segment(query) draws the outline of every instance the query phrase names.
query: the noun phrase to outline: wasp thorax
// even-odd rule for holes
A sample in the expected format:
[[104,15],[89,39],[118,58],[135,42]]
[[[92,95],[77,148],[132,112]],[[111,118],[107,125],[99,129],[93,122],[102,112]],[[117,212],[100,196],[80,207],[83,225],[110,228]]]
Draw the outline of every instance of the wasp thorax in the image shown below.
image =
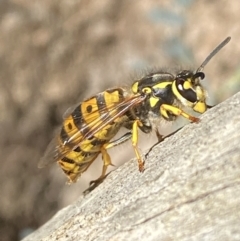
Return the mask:
[[131,88],[134,94],[143,92],[148,93],[150,93],[149,89],[150,90],[154,92],[154,89],[159,88],[165,88],[167,84],[168,86],[174,80],[174,76],[172,74],[165,72],[155,72],[157,73],[152,73],[145,76],[139,80],[134,82]]

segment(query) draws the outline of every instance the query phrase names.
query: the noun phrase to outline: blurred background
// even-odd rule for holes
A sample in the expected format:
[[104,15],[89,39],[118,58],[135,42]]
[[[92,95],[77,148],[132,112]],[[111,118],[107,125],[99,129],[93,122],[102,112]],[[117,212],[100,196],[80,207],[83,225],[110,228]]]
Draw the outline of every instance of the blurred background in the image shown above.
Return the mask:
[[[197,68],[211,51],[228,36],[232,37],[231,42],[206,66],[205,71],[207,77],[204,84],[209,92],[209,104],[217,104],[240,90],[240,47],[239,0],[223,0],[216,1],[198,0],[161,0],[118,1],[106,0],[99,1],[89,0],[44,0],[40,1],[22,0],[0,0],[0,154],[0,240],[9,241],[19,240],[50,219],[57,211],[75,201],[91,180],[100,176],[102,163],[99,157],[96,162],[74,185],[66,185],[66,177],[56,163],[44,169],[38,169],[37,164],[57,129],[61,124],[63,114],[69,107],[98,92],[110,87],[127,85],[150,69],[157,69],[183,66],[185,68]],[[110,151],[113,163],[117,166],[135,156],[129,142]],[[140,143],[141,148],[144,152],[150,146]],[[170,131],[170,129],[161,126],[160,130]],[[153,135],[152,142],[157,141]]]

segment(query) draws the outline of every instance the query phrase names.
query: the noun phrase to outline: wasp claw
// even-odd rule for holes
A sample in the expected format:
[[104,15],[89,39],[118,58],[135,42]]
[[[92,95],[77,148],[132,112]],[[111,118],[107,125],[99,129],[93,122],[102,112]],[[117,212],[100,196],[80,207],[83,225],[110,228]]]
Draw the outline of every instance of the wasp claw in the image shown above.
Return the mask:
[[83,193],[85,195],[89,193],[95,189],[98,185],[100,185],[111,172],[109,172],[109,173],[102,177],[99,177],[98,179],[90,181],[89,186]]
[[146,163],[141,161],[141,163],[139,160],[139,170],[140,172],[144,172],[145,168],[144,165]]
[[192,116],[191,117],[190,119],[192,123],[199,123],[200,121],[200,119],[196,117]]

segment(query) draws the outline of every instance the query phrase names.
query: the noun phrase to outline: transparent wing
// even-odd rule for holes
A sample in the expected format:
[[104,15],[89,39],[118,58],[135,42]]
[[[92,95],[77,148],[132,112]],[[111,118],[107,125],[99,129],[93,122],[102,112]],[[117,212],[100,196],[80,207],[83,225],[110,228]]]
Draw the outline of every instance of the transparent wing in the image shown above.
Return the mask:
[[[86,139],[90,139],[99,131],[118,118],[125,114],[128,110],[137,105],[143,102],[146,97],[144,96],[139,95],[135,95],[122,101],[122,102],[109,106],[106,108],[96,111],[96,113],[92,113],[86,116],[85,117],[86,122],[91,123],[88,125],[89,131],[83,136],[82,140]],[[70,144],[72,138],[70,138],[66,143],[66,144]],[[99,112],[103,113],[99,117]]]
[[58,144],[57,137],[55,137],[49,144],[47,147],[47,148],[43,156],[40,160],[38,164],[38,168],[42,168],[46,166],[51,163],[55,162],[56,160],[56,155],[57,157],[59,150],[58,152],[58,147],[57,142]]
[[[62,158],[71,151],[75,149],[80,145],[83,140],[90,139],[98,132],[105,127],[115,120],[119,117],[123,116],[128,110],[137,105],[143,102],[146,97],[139,95],[135,95],[125,99],[121,102],[115,103],[111,103],[113,104],[101,109],[97,109],[97,105],[96,107],[96,111],[94,111],[89,114],[85,113],[84,118],[88,124],[87,126],[88,130],[78,141],[77,146],[75,139],[76,134],[70,135],[71,137],[64,142],[65,143],[60,145],[59,136],[55,137],[50,143],[46,150],[44,155],[41,159],[38,166],[43,167]],[[71,113],[65,116],[65,121],[72,118],[76,120],[83,117],[76,116],[72,116]],[[95,106],[91,107],[95,108]],[[82,131],[82,129],[79,130]]]
[[75,105],[70,107],[65,111],[65,112],[62,117],[63,119],[64,120],[69,118],[69,117],[75,109],[76,108],[78,108],[76,107],[80,105],[78,104]]

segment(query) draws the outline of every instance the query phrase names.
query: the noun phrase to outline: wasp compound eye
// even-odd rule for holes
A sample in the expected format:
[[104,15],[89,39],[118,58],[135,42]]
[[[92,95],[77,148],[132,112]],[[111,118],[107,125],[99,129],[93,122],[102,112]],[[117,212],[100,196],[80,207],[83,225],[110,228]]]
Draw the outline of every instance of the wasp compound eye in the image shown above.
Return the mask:
[[183,91],[184,89],[184,84],[185,80],[181,78],[177,78],[176,81],[176,83],[178,90]]
[[177,78],[179,79],[176,79],[176,87],[180,95],[185,99],[192,103],[195,103],[197,100],[197,96],[195,91],[194,91],[190,82],[181,78]]

